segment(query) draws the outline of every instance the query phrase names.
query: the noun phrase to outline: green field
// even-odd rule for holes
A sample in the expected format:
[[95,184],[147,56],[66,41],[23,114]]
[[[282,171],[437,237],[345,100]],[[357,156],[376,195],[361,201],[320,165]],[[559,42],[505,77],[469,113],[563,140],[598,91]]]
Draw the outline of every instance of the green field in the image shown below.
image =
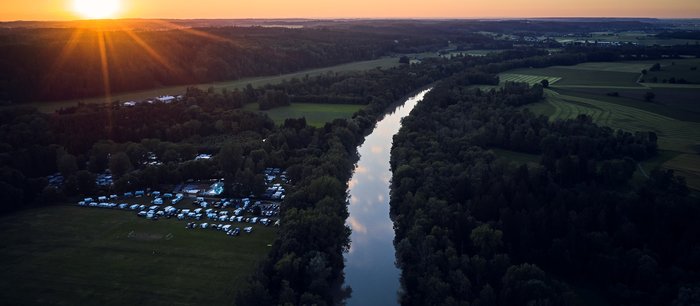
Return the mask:
[[[655,131],[659,137],[659,144],[661,148],[680,152],[695,153],[695,146],[700,144],[700,123],[694,122],[681,121],[665,116],[638,108],[597,100],[560,94],[549,89],[546,93],[546,101],[542,102],[551,105],[553,112],[544,114],[549,115],[551,120],[562,119],[571,119],[576,117],[580,114],[590,115],[594,121],[599,124],[609,126],[615,129],[623,129],[629,131]],[[534,107],[530,109],[535,112],[541,111],[542,108]]]
[[[700,163],[698,156],[700,143],[700,86],[692,84],[663,84],[637,83],[641,70],[650,68],[656,61],[641,61],[639,62],[589,63],[572,66],[559,66],[540,69],[533,68],[512,70],[500,75],[502,81],[519,81],[534,84],[545,78],[550,81],[551,87],[545,91],[545,101],[527,106],[532,112],[549,116],[551,120],[576,118],[580,114],[589,115],[596,123],[618,129],[629,131],[655,131],[659,138],[658,142],[662,153],[658,159],[640,165],[647,173],[657,167],[675,170],[678,174],[685,176],[690,187],[700,190],[700,170],[695,165]],[[671,73],[672,69],[687,70],[700,62],[694,59],[659,60],[663,68],[661,72]],[[656,97],[651,101],[646,101],[643,96],[648,92],[653,92]]]
[[[571,119],[581,114],[589,115],[596,123],[616,129],[623,129],[627,131],[655,131],[659,137],[658,142],[660,149],[672,151],[697,157],[697,149],[700,144],[700,122],[682,121],[639,108],[598,100],[560,94],[552,90],[546,90],[546,100],[527,107],[533,112],[549,116],[551,120],[562,119]],[[662,167],[676,170],[680,174],[686,177],[690,187],[700,190],[700,169],[691,167],[692,163],[683,162],[675,165],[675,167],[668,167],[667,163],[662,164]]]
[[0,282],[0,289],[3,293],[3,304],[14,305],[215,305],[230,304],[237,290],[246,285],[246,278],[255,268],[257,262],[265,256],[275,236],[275,229],[256,226],[252,234],[243,234],[239,237],[230,237],[221,232],[208,229],[186,230],[184,221],[168,220],[151,221],[136,217],[133,212],[72,206],[57,206],[25,211],[0,218],[0,238],[3,242],[0,248],[0,270],[4,272]]
[[[159,88],[155,89],[122,93],[113,95],[109,100],[114,101],[129,101],[134,100],[138,101],[159,96],[182,94],[189,87],[193,86],[203,88],[213,87],[218,90],[225,89],[240,89],[250,84],[256,87],[268,84],[275,84],[293,78],[302,78],[307,75],[312,76],[320,75],[329,72],[341,72],[370,70],[378,67],[385,68],[390,68],[399,65],[398,61],[399,57],[386,57],[374,60],[361,61],[328,67],[301,71],[293,73],[271,76],[249,78],[245,78],[233,81],[176,86]],[[33,106],[43,112],[49,113],[62,108],[74,106],[79,102],[88,103],[105,103],[105,97],[95,97],[86,99],[74,99],[62,101],[54,101],[27,103],[22,105]]]
[[[700,104],[697,102],[700,88],[647,88],[642,90],[636,89],[583,88],[564,88],[558,87],[554,90],[561,94],[580,97],[614,103],[622,105],[641,109],[683,121],[700,122]],[[644,95],[648,92],[652,92],[656,95],[652,102],[644,100]],[[614,91],[618,96],[613,97],[608,94]]]
[[685,79],[688,83],[700,84],[700,70],[696,70],[700,67],[700,59],[687,59],[683,60],[669,60],[661,61],[661,70],[657,71],[649,71],[644,78],[648,83],[653,77],[657,78],[658,83],[667,83],[663,81],[673,78],[677,79]]
[[556,83],[557,86],[587,86],[622,87],[642,87],[637,82],[641,72],[604,71],[606,72],[601,74],[601,70],[594,70],[584,66],[584,69],[580,69],[576,66],[555,66],[546,68],[528,68],[509,71],[505,74],[513,74],[554,78],[560,78]]
[[[351,118],[354,113],[361,109],[364,105],[338,104],[326,104],[304,103],[294,103],[290,106],[280,107],[265,111],[260,111],[266,114],[278,125],[283,123],[285,119],[305,117],[308,125],[317,127],[321,127],[327,123],[339,118]],[[258,111],[259,107],[258,103],[252,103],[244,106],[244,109],[251,111]]]
[[562,79],[560,77],[556,77],[544,75],[521,74],[515,73],[503,73],[498,75],[501,83],[510,82],[516,82],[527,83],[531,85],[540,84],[544,79],[548,80],[550,85],[552,85]]

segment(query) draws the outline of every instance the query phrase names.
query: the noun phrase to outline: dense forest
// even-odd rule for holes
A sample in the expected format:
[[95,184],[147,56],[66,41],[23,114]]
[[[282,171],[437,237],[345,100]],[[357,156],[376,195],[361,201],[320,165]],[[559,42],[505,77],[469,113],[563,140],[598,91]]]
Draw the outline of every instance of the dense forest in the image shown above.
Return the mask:
[[[656,171],[641,185],[631,182],[637,163],[657,154],[655,133],[616,131],[593,124],[590,118],[583,115],[573,120],[551,122],[545,117],[535,115],[522,108],[542,98],[540,85],[508,84],[500,90],[481,90],[462,85],[469,74],[458,74],[435,87],[404,121],[400,133],[395,136],[391,165],[393,173],[390,211],[395,222],[397,262],[402,270],[402,305],[579,305],[578,286],[592,290],[614,305],[693,305],[698,303],[700,271],[700,228],[696,221],[700,216],[697,199],[691,198],[682,178],[674,176],[672,171]],[[510,161],[490,149],[508,150],[539,155],[539,163],[523,164]]]

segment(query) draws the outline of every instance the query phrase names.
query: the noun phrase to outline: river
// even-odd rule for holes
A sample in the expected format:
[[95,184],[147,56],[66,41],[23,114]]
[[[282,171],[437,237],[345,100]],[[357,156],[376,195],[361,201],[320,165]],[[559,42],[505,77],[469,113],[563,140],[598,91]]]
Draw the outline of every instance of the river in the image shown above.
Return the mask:
[[389,215],[389,196],[390,182],[392,175],[390,169],[390,154],[393,136],[400,130],[402,118],[408,115],[418,102],[422,100],[429,90],[424,90],[407,100],[378,122],[372,133],[366,137],[364,142],[358,149],[360,157],[349,186],[349,216],[346,223],[352,229],[350,250],[345,255],[345,285],[352,289],[352,296],[346,301],[347,305],[398,305],[398,298],[400,271],[395,265],[395,251],[393,243],[394,236],[393,223]]

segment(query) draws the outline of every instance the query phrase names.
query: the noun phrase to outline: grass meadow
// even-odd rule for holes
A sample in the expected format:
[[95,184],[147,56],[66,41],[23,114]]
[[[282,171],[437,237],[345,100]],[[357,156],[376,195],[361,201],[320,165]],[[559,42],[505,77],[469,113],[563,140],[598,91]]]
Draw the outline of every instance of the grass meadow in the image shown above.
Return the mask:
[[0,238],[3,242],[0,247],[0,270],[4,272],[0,282],[0,289],[3,293],[3,305],[218,305],[231,304],[236,292],[246,284],[246,277],[252,273],[258,261],[266,255],[275,236],[275,228],[255,226],[253,233],[231,238],[222,232],[208,229],[185,230],[186,222],[169,219],[152,221],[137,217],[133,212],[99,208],[91,208],[66,205],[40,208],[0,217]]
[[[364,105],[338,104],[327,104],[305,103],[294,103],[289,106],[281,107],[261,112],[266,114],[278,125],[283,123],[285,119],[305,117],[308,125],[318,127],[322,127],[326,123],[341,118],[351,118],[354,113],[361,109]],[[259,107],[258,103],[252,103],[244,106],[244,109],[251,111],[258,111]]]
[[[643,69],[648,69],[655,61],[643,62],[589,63],[567,67],[554,67],[539,69],[518,69],[501,74],[501,81],[521,81],[533,84],[547,78],[552,86],[545,93],[546,99],[542,102],[527,106],[532,112],[549,116],[551,120],[576,118],[580,114],[587,114],[598,124],[628,131],[654,131],[659,136],[659,148],[665,151],[668,158],[654,165],[667,169],[672,169],[686,178],[690,187],[700,191],[700,169],[695,165],[700,164],[700,98],[700,86],[691,84],[667,84],[672,86],[652,86],[647,83],[637,83]],[[698,62],[693,59],[672,61],[668,60],[661,61],[663,70],[671,66],[684,70]],[[643,96],[648,92],[655,93],[655,98],[651,101],[646,101]]]

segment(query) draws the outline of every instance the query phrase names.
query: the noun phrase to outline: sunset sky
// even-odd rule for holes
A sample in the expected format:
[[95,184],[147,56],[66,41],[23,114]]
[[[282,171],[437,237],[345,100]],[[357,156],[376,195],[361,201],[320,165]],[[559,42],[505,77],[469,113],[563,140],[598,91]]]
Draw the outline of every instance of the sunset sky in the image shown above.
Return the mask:
[[[446,18],[522,17],[649,17],[672,18],[700,18],[700,0],[529,0],[497,0],[493,1],[477,0],[289,0],[199,0],[195,1],[173,0],[116,0],[122,3],[119,12],[111,17],[120,18],[315,18]],[[70,20],[87,18],[83,15],[77,13],[73,7],[73,0],[0,0],[0,20]]]

